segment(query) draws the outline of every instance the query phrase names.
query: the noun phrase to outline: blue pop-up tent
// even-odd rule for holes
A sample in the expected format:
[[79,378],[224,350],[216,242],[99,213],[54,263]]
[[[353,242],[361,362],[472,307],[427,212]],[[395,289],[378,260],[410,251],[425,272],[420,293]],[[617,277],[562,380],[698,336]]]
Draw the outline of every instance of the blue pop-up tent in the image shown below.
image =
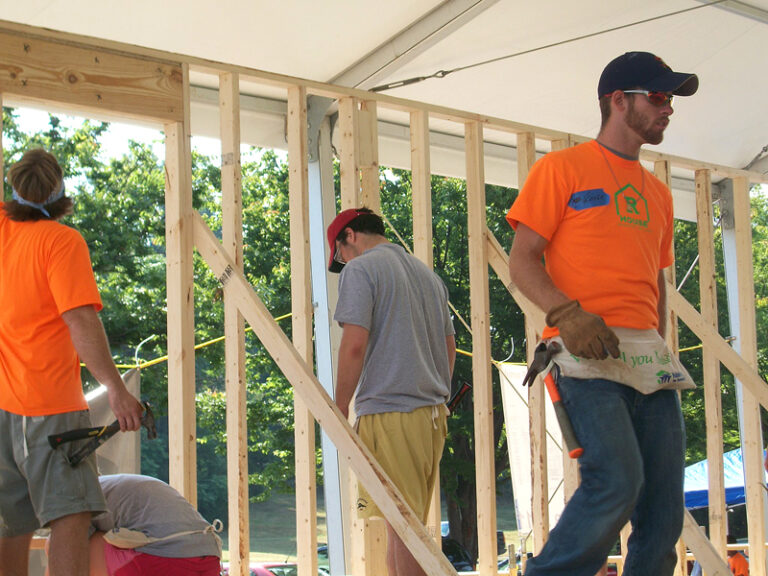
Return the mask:
[[[731,506],[745,503],[744,475],[741,448],[725,453],[723,457],[724,463],[725,497],[726,505]],[[708,506],[708,463],[706,459],[686,467],[684,484],[685,498],[685,505],[689,510]]]

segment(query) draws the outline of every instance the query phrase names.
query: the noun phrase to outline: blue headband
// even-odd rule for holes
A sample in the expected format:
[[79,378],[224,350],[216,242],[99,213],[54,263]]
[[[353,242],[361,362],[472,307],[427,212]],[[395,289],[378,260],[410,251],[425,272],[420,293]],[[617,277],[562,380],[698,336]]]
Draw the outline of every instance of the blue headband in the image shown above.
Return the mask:
[[63,179],[61,185],[58,191],[52,192],[48,199],[41,203],[32,202],[21,197],[14,187],[12,190],[12,199],[22,205],[34,208],[43,213],[46,217],[50,218],[51,216],[44,206],[50,205],[63,197],[65,192],[65,187]]

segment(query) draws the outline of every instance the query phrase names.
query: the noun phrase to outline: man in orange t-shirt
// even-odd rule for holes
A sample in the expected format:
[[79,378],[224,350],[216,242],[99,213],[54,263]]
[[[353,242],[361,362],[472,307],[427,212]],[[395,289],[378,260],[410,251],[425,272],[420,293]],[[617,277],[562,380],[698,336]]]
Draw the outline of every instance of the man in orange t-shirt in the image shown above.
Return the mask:
[[62,170],[54,157],[42,149],[29,150],[8,172],[14,199],[0,206],[0,568],[13,567],[15,574],[27,574],[29,543],[34,530],[44,525],[51,528],[50,563],[58,575],[84,575],[88,573],[88,530],[92,513],[105,511],[105,502],[99,486],[94,454],[74,468],[69,465],[64,451],[76,449],[74,445],[52,451],[47,441],[47,435],[91,425],[79,375],[81,358],[94,377],[107,387],[110,405],[123,430],[138,430],[143,408],[128,392],[113,361],[98,313],[102,306],[84,239],[78,232],[56,221],[72,211],[72,200],[65,195]]
[[[728,564],[731,571],[734,576],[749,576],[749,562],[741,550],[728,550]],[[727,537],[727,544],[737,544],[736,537],[729,534]]]
[[[602,72],[597,91],[603,123],[596,140],[544,156],[534,166],[506,218],[516,230],[509,261],[511,278],[524,295],[546,312],[545,338],[557,338],[566,349],[554,359],[560,369],[557,385],[584,453],[580,460],[581,483],[539,554],[528,561],[525,576],[594,576],[603,565],[624,524],[631,519],[633,527],[623,575],[671,576],[676,562],[675,546],[682,528],[683,506],[684,430],[676,389],[693,385],[682,367],[671,372],[664,367],[675,364],[663,341],[666,312],[663,269],[673,264],[673,210],[670,190],[642,166],[638,159],[642,144],[660,144],[672,113],[672,95],[690,96],[699,88],[696,75],[673,72],[661,59],[647,52],[629,52],[611,61]],[[659,361],[650,373],[624,370],[617,363],[641,364]],[[649,346],[655,354],[632,356],[634,350],[645,351]]]

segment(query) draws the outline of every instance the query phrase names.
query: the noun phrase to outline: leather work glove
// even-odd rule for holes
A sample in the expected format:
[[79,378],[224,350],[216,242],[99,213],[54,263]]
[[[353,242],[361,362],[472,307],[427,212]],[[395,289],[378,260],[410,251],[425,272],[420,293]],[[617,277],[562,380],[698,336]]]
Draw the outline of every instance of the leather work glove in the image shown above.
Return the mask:
[[564,344],[568,351],[577,356],[592,359],[605,359],[609,354],[614,358],[619,358],[619,340],[615,333],[608,327],[600,316],[588,312],[581,308],[578,300],[572,300],[550,309],[546,316],[546,325],[558,328]]

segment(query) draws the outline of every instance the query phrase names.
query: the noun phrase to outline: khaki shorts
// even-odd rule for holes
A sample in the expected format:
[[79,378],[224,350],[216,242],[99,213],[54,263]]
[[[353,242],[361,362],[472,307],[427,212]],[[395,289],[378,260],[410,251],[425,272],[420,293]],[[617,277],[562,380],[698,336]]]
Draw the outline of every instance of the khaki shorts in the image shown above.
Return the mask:
[[75,467],[70,466],[65,456],[74,452],[84,441],[69,442],[53,450],[47,440],[48,435],[91,426],[89,412],[81,411],[45,416],[26,417],[0,410],[0,537],[11,537],[30,533],[56,519],[73,514],[84,512],[99,513],[107,509],[98,480],[95,453],[91,455]]
[[[447,410],[444,405],[421,407],[409,413],[393,412],[360,416],[357,425],[358,433],[363,443],[367,446],[383,469],[402,494],[405,500],[422,522],[426,520],[444,446],[447,428]],[[383,515],[362,485],[358,484],[357,514],[363,519]]]

